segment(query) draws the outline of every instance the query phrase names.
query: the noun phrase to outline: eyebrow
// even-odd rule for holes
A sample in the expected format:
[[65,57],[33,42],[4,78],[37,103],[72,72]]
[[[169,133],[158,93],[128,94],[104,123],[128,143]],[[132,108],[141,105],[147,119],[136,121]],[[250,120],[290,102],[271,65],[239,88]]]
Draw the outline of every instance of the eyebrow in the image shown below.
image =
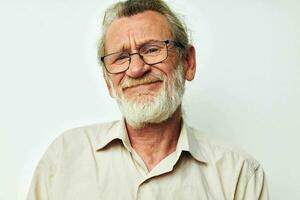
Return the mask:
[[[138,49],[145,45],[146,44],[152,42],[162,41],[163,40],[153,39],[149,39],[145,40],[141,43],[136,45],[136,49]],[[131,48],[129,48],[131,47],[123,44],[120,48],[117,48],[117,50],[111,53],[124,52],[129,52]],[[109,54],[111,54],[110,52]]]

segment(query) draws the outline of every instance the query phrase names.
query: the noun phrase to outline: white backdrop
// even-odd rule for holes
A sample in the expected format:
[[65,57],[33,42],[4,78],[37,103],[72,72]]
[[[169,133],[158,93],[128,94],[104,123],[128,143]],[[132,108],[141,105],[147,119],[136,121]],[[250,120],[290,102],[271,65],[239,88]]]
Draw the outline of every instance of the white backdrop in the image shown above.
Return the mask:
[[[299,175],[300,163],[299,159],[300,89],[300,43],[299,39],[300,29],[300,4],[298,0],[200,0],[191,1],[169,0],[170,5],[181,14],[191,30],[192,38],[197,50],[197,78],[187,88],[184,103],[185,110],[188,121],[203,132],[212,136],[242,147],[261,162],[267,174],[271,198],[275,200],[289,200],[300,199],[299,188]],[[103,11],[112,1],[89,0],[46,0],[42,1],[0,0],[0,170],[0,200],[25,199],[34,168],[44,152],[53,139],[67,129],[92,123],[108,121],[120,118],[120,114],[116,105],[109,96],[96,61],[96,43],[99,32],[99,27]]]

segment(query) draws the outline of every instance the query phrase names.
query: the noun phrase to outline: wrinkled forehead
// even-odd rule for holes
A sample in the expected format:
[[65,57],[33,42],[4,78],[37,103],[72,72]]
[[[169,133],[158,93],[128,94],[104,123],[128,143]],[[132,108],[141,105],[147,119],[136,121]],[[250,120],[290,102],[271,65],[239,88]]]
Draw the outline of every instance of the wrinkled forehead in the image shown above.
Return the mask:
[[122,17],[117,19],[108,27],[105,39],[105,53],[110,53],[125,50],[135,49],[141,45],[149,41],[157,40],[161,40],[172,39],[172,35],[169,26],[169,24],[165,16],[157,12],[151,11],[147,11],[128,17]]

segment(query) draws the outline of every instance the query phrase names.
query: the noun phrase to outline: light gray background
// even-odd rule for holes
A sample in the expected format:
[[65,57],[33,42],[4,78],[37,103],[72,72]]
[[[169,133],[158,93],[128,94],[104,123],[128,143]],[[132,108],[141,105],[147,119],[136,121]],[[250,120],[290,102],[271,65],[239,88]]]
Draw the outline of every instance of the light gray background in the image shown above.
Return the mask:
[[[184,103],[187,120],[194,126],[211,136],[242,147],[261,162],[267,174],[271,198],[275,200],[289,200],[300,199],[299,189],[300,149],[299,145],[300,83],[300,44],[299,40],[300,22],[300,4],[298,0],[201,0],[195,1],[169,0],[170,5],[182,14],[191,31],[192,37],[197,50],[197,77],[187,88]],[[0,0],[0,159],[0,200],[24,199],[28,189],[35,166],[50,143],[61,133],[67,129],[92,123],[108,121],[120,118],[120,114],[116,105],[109,96],[96,61],[96,43],[99,32],[99,26],[104,8],[113,1],[93,0],[89,1],[53,0],[35,1],[9,0]]]

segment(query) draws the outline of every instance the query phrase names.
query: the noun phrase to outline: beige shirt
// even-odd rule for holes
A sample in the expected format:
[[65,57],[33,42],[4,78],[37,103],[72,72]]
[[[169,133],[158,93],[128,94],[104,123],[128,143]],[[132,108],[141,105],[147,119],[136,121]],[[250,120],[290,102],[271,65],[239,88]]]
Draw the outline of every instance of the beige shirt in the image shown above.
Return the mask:
[[53,142],[37,166],[27,200],[147,200],[226,200],[268,200],[268,191],[264,171],[258,162],[245,153],[208,139],[196,130],[183,123],[176,150],[164,159],[149,172],[141,158],[130,145],[125,126],[123,121],[93,125],[70,130],[66,132]]

